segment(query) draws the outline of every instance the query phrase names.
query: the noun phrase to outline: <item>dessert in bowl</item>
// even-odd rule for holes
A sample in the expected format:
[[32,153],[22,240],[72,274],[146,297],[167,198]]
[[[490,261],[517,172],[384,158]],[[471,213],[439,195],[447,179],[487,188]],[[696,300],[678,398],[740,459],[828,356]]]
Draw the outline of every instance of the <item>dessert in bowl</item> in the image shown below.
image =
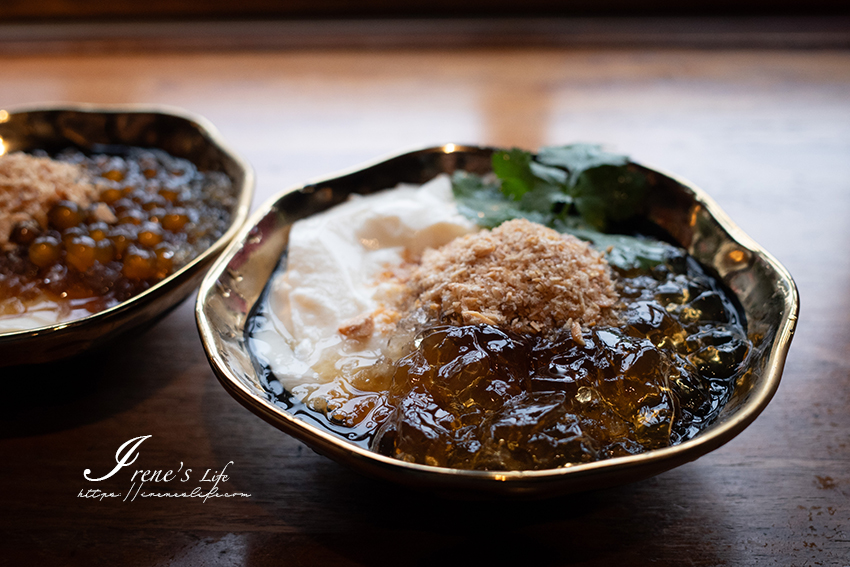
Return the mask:
[[[528,197],[489,200],[488,174],[505,161],[523,162],[522,155],[451,145],[401,155],[357,171],[287,191],[262,208],[205,279],[197,307],[198,325],[214,370],[227,389],[249,409],[327,455],[367,473],[416,486],[500,494],[547,495],[602,486],[655,474],[704,454],[737,434],[759,413],[775,391],[796,316],[796,291],[790,277],[775,261],[737,230],[701,191],[662,173],[623,161],[615,178],[638,177],[647,185],[630,219],[615,210],[609,227],[653,230],[671,242],[596,235],[580,224],[561,223],[565,204],[589,212],[590,223],[599,222],[598,209],[583,189],[561,197],[537,181],[567,178],[534,165],[536,179]],[[301,237],[322,222],[352,230],[370,258],[351,261],[354,272],[328,258],[356,258],[339,244],[302,249]],[[424,207],[395,202],[381,218],[383,190],[407,183],[426,187],[400,189],[414,193],[439,183],[441,173],[454,174],[454,199],[442,213],[431,195],[414,196]],[[367,282],[335,293],[322,289],[322,281],[351,282]],[[595,243],[595,251],[574,236],[564,237],[544,224],[557,225]],[[335,281],[313,268],[327,263],[343,267]],[[362,209],[344,222],[331,216],[346,208]],[[581,189],[581,171],[562,168]],[[414,231],[408,243],[397,228],[404,224]],[[436,214],[434,224],[426,224],[426,210]],[[381,269],[369,272],[359,273],[371,263]],[[410,209],[408,221],[395,213]]]
[[214,128],[203,119],[178,110],[161,108],[119,107],[104,108],[82,105],[2,110],[0,170],[2,211],[0,215],[0,348],[3,365],[48,362],[107,343],[128,330],[153,321],[180,302],[198,285],[204,270],[234,234],[247,215],[253,188],[253,175],[249,165],[227,148]]

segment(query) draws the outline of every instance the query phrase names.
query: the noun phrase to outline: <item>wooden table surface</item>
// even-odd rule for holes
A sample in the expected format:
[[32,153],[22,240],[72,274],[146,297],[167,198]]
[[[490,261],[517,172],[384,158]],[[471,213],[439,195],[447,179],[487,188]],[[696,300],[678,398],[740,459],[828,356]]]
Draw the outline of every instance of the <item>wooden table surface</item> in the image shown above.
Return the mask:
[[[739,225],[789,269],[800,288],[801,315],[779,391],[761,416],[733,441],[697,461],[643,482],[544,502],[456,502],[362,478],[267,425],[233,400],[215,380],[198,339],[191,298],[149,331],[121,342],[108,352],[43,367],[0,369],[0,565],[439,565],[443,564],[616,565],[850,565],[850,212],[850,52],[843,50],[635,48],[515,46],[445,49],[435,42],[416,47],[232,50],[148,50],[142,45],[120,51],[0,52],[0,106],[50,101],[168,104],[205,115],[257,170],[255,207],[283,188],[398,151],[448,142],[525,147],[580,141],[601,141],[641,161],[681,175],[707,190]],[[126,495],[133,470],[193,469],[192,480],[227,466],[223,491],[251,496],[213,499],[89,499],[79,496],[91,487]],[[84,480],[84,470],[103,476],[113,467],[119,445],[146,434],[137,461],[99,484]]]

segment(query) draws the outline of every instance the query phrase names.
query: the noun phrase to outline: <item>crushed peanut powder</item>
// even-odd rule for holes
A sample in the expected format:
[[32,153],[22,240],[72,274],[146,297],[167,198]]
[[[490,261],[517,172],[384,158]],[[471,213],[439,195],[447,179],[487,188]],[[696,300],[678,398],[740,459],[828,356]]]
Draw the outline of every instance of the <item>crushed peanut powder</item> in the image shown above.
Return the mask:
[[579,325],[589,326],[615,322],[614,306],[618,297],[607,262],[585,242],[524,219],[516,219],[505,223],[491,231],[486,230],[458,238],[438,249],[430,249],[425,252],[420,266],[414,270],[408,284],[418,306],[437,314],[438,319],[454,319],[466,324],[488,323],[504,327],[519,333],[544,333],[567,327],[575,335]]
[[71,200],[82,206],[87,206],[97,198],[98,189],[91,183],[85,179],[85,172],[80,166],[57,161],[47,157],[36,157],[20,152],[16,152],[0,156],[0,249],[7,248],[11,233],[16,224],[23,221],[33,220],[43,227],[47,227],[47,213],[54,204],[61,200]]

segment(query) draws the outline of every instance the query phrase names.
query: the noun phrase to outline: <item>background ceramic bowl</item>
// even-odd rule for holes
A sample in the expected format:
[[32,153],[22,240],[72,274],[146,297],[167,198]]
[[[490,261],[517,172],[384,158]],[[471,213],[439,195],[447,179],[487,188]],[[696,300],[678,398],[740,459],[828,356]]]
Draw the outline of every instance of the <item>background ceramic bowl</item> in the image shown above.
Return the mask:
[[98,107],[85,105],[0,110],[0,141],[5,152],[43,150],[50,152],[74,146],[84,151],[96,145],[119,145],[161,149],[172,155],[189,160],[201,170],[223,171],[233,182],[236,204],[232,211],[229,228],[214,244],[179,270],[145,291],[118,305],[87,317],[46,327],[14,332],[0,333],[0,366],[48,362],[70,356],[108,343],[130,330],[155,321],[188,296],[197,287],[209,265],[233,237],[247,216],[254,188],[254,179],[251,166],[227,147],[214,127],[204,119],[176,109],[157,107]]
[[440,173],[464,170],[480,173],[489,172],[492,149],[449,145],[399,155],[358,170],[285,191],[268,202],[252,217],[207,275],[201,285],[196,311],[199,330],[212,367],[224,387],[243,405],[273,425],[299,439],[318,452],[369,475],[417,487],[458,494],[548,496],[614,485],[651,476],[695,459],[730,440],[754,420],[775,393],[796,323],[799,302],[795,285],[787,271],[732,223],[704,192],[686,182],[652,169],[657,180],[648,202],[648,219],[660,226],[704,265],[712,268],[737,297],[746,315],[749,334],[755,346],[751,369],[736,385],[733,395],[716,422],[694,438],[679,445],[630,456],[548,470],[498,472],[458,470],[407,463],[371,452],[296,416],[262,385],[264,372],[250,354],[245,324],[285,251],[291,223],[343,201],[352,193],[368,193],[406,183],[423,183]]

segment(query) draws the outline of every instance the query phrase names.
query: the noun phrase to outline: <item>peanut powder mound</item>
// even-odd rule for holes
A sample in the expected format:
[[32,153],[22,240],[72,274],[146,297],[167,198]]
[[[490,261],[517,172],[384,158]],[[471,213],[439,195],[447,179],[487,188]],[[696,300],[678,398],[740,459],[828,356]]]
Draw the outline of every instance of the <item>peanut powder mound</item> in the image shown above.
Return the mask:
[[86,180],[84,170],[78,165],[61,162],[45,157],[37,157],[19,152],[9,154],[0,156],[0,249],[7,246],[12,229],[19,222],[33,219],[43,227],[47,227],[47,214],[52,205],[61,200],[71,200],[83,206],[89,205],[97,196],[97,188]]
[[614,321],[613,307],[618,298],[605,258],[581,240],[523,219],[516,219],[505,223],[491,231],[486,230],[459,238],[440,248],[427,250],[418,269],[413,272],[409,285],[420,306],[436,314],[441,319],[454,319],[465,324],[493,324],[521,333],[545,333],[561,328],[572,328],[574,336],[579,325],[590,326]]

